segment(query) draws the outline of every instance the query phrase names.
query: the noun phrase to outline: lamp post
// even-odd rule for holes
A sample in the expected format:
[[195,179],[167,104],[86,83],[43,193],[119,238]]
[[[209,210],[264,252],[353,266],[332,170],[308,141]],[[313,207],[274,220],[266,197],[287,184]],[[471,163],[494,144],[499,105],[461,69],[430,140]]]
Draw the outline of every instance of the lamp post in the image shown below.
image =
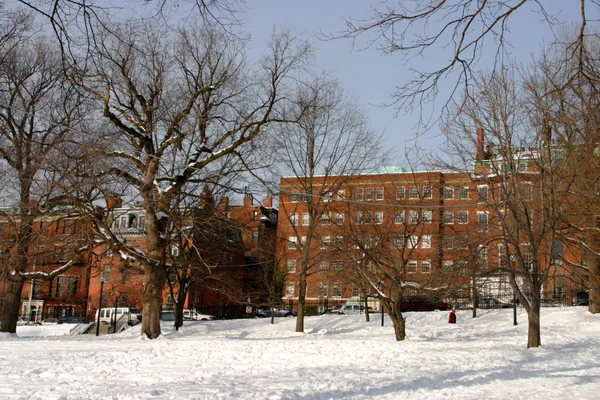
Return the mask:
[[[518,325],[517,318],[517,306],[516,291],[514,287],[513,289],[513,324],[514,326]],[[512,273],[514,277],[515,270],[514,265],[516,257],[516,255],[511,253],[509,258],[511,263]],[[516,284],[516,279],[515,281],[515,286]]]
[[96,336],[99,336],[100,320],[101,311],[102,307],[102,303],[103,285],[104,283],[102,279],[100,281],[100,292],[98,309],[97,313],[96,330]]

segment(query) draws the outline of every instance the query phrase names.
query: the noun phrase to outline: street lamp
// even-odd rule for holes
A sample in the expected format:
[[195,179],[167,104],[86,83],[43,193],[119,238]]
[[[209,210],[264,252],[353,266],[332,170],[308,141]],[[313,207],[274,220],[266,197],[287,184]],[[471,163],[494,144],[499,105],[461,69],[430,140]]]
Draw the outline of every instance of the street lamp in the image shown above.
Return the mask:
[[[517,318],[517,308],[516,291],[514,287],[513,288],[513,324],[514,326],[518,325]],[[510,259],[512,271],[512,272],[514,276],[515,271],[514,264],[516,257],[517,256],[513,253],[514,254],[510,254]],[[516,284],[516,279],[515,281],[515,286]]]

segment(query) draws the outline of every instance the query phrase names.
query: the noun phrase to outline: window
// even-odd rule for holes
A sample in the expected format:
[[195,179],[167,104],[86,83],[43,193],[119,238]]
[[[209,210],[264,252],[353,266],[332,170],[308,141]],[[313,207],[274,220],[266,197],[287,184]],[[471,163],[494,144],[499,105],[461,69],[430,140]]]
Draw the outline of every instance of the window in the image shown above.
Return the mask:
[[430,261],[421,261],[421,273],[425,274],[429,274],[431,271],[431,265]]
[[488,250],[487,246],[483,245],[480,245],[478,249],[478,258],[479,264],[481,268],[487,268],[488,266]]
[[503,268],[507,266],[508,257],[507,253],[507,249],[505,244],[498,244],[498,264],[499,268]]
[[106,283],[110,282],[110,278],[111,266],[108,264],[104,265],[102,272],[101,281],[102,282]]
[[337,248],[341,248],[343,246],[344,242],[344,236],[339,235],[335,237],[334,242],[334,243]]
[[305,236],[301,236],[300,239],[300,243],[302,246],[306,245],[306,241],[307,237]]
[[553,277],[554,283],[554,297],[557,298],[563,298],[564,296],[564,280],[565,282],[564,276],[555,276]]
[[384,188],[382,187],[377,187],[376,190],[376,200],[380,200],[378,201],[384,200]]
[[395,247],[399,249],[404,248],[404,236],[398,236],[394,238],[394,243]]
[[295,284],[293,283],[288,283],[286,286],[286,297],[290,298],[294,297],[295,291]]
[[375,224],[382,224],[383,222],[383,211],[376,211],[375,214]]
[[423,209],[422,214],[423,223],[427,224],[431,224],[432,222],[432,211],[430,210],[424,210]]
[[417,271],[417,261],[415,260],[408,260],[407,263],[407,273],[416,273]]
[[345,199],[345,191],[343,190],[338,190],[337,193],[337,198],[341,200]]
[[310,217],[308,212],[303,212],[302,215],[302,225],[305,226],[309,225],[310,221]]
[[443,220],[444,224],[448,225],[452,225],[454,222],[454,213],[451,211],[444,211],[443,214]]
[[458,211],[457,220],[458,224],[467,224],[468,222],[468,211]]
[[171,255],[174,257],[178,257],[180,252],[180,248],[178,244],[175,244],[171,245]]
[[69,276],[68,278],[67,289],[67,293],[71,295],[75,295],[77,293],[78,281],[80,279],[76,276]]
[[321,239],[321,249],[325,249],[329,248],[331,241],[331,240],[330,236],[322,236]]
[[421,238],[421,248],[426,249],[432,248],[431,247],[431,235],[423,235]]
[[318,297],[324,298],[322,297],[328,297],[328,288],[327,284],[319,283],[318,286]]
[[259,231],[253,231],[252,234],[252,240],[254,244],[257,244],[259,241]]
[[414,210],[409,210],[408,213],[408,223],[412,225],[417,224],[418,224],[419,220],[419,215],[418,211]]
[[403,186],[399,186],[397,187],[396,188],[396,200],[403,200],[405,197],[405,187]]
[[486,232],[488,229],[488,212],[483,211],[485,212],[479,212],[477,213],[478,217],[478,228],[479,232]]
[[443,194],[442,192],[443,199],[448,200],[450,200],[454,198],[454,187],[444,187],[443,190]]
[[299,192],[297,190],[293,190],[295,191],[292,191],[291,196],[290,198],[292,203],[298,202],[299,200]]
[[289,259],[291,260],[287,260],[287,273],[294,273],[296,272],[296,268],[297,260],[293,259]]
[[333,297],[341,297],[342,295],[342,284],[340,283],[336,283],[333,285],[332,296]]
[[409,191],[409,199],[418,199],[419,197],[418,187],[416,186],[410,186]]
[[124,229],[128,228],[129,227],[128,220],[128,216],[123,216],[120,218],[121,222],[121,228]]
[[362,188],[356,188],[355,193],[355,200],[360,201],[364,200],[364,189]]
[[533,268],[533,255],[532,253],[529,245],[526,245],[522,250],[522,254],[523,258],[524,268],[531,272],[532,272]]
[[363,213],[359,211],[355,213],[355,224],[357,225],[361,225],[363,222]]
[[329,213],[323,213],[321,216],[321,224],[324,225],[330,225],[331,222],[330,218]]
[[403,224],[404,222],[404,210],[400,211],[398,211],[395,215],[395,220],[394,220],[396,224]]
[[115,229],[119,229],[120,227],[119,218],[115,218],[113,225],[114,230]]
[[478,187],[478,203],[486,203],[488,200],[488,186],[486,185],[481,185],[479,186]]
[[295,236],[289,236],[288,239],[288,249],[296,249],[297,247],[297,237]]
[[344,212],[336,212],[335,215],[335,223],[338,225],[342,225],[344,222]]
[[145,230],[146,222],[146,217],[144,216],[140,216],[138,219],[138,229],[141,230]]
[[[258,210],[253,210],[252,219],[253,220],[257,220],[258,218]],[[295,223],[292,225],[296,225],[297,223],[297,213],[295,216]],[[291,222],[291,219],[290,220]]]
[[432,197],[432,187],[430,186],[423,186],[423,198],[426,199],[431,199]]
[[442,270],[447,273],[451,273],[453,270],[453,261],[451,260],[443,260],[442,263]]
[[464,200],[469,198],[469,188],[467,187],[460,187],[458,191],[458,199]]
[[323,260],[319,262],[319,272],[329,272],[329,263],[327,260]]
[[453,248],[453,237],[449,235],[443,235],[442,238],[442,248],[446,250],[449,250]]
[[367,188],[366,191],[366,200],[369,201],[373,200],[373,188]]
[[293,226],[297,226],[298,224],[298,213],[296,212],[292,213],[289,216],[290,225]]
[[419,240],[418,236],[416,235],[411,235],[409,238],[409,247],[412,249],[416,248],[417,244]]
[[360,289],[358,285],[352,284],[352,292],[351,297],[356,298],[360,297]]
[[322,198],[324,202],[329,202],[332,200],[333,196],[331,190],[325,190],[322,194]]
[[124,268],[123,270],[122,268],[121,282],[122,284],[126,284],[130,282],[130,278],[131,274],[129,269],[128,268]]
[[464,250],[468,249],[469,241],[468,235],[465,234],[458,237],[458,248],[462,250]]
[[367,224],[371,224],[373,221],[373,213],[370,211],[366,211],[365,214],[365,218],[364,223]]
[[335,272],[339,272],[342,270],[343,266],[343,265],[342,261],[332,261],[331,266],[332,264],[332,268]]

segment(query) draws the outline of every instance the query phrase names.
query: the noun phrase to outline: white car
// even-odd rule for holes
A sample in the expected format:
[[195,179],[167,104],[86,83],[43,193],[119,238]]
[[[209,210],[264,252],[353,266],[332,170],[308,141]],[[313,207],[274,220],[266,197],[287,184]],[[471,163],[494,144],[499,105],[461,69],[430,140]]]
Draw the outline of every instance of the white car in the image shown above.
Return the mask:
[[194,310],[184,309],[183,314],[184,321],[185,320],[212,320],[216,319],[216,317],[212,315],[204,314],[200,312]]

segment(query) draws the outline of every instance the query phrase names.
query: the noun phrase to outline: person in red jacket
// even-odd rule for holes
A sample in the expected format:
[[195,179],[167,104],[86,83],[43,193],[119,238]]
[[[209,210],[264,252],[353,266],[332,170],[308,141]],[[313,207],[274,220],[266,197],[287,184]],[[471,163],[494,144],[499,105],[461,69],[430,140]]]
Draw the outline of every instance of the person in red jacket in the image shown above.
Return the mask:
[[450,314],[449,317],[448,322],[452,324],[455,324],[456,322],[456,317],[455,310],[453,309]]

